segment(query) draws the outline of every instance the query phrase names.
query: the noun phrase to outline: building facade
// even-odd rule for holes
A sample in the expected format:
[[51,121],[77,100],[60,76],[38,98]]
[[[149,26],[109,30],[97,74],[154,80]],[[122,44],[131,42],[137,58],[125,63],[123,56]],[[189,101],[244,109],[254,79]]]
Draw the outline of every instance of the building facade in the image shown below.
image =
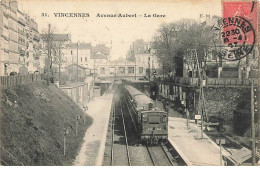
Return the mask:
[[83,67],[88,68],[89,68],[90,59],[91,51],[91,44],[89,43],[71,43],[69,47],[65,49],[62,50],[64,61],[64,65],[65,67],[70,65],[73,64],[77,64]]
[[144,67],[142,63],[137,63],[126,60],[118,60],[116,61],[112,61],[105,64],[100,64],[96,65],[97,75],[97,77],[102,78],[108,79],[123,78],[138,79],[143,78],[147,75],[146,74]]
[[139,40],[135,40],[130,47],[130,48],[126,56],[126,59],[137,63],[141,63],[143,66],[144,71],[148,77],[149,78],[151,78],[153,73],[156,72],[156,71],[159,67],[160,66],[154,51],[155,50],[151,49],[151,44],[148,42],[144,42],[144,40],[142,39],[137,39]]
[[99,44],[91,48],[91,55],[89,64],[89,68],[90,68],[92,73],[94,72],[94,68],[96,72],[96,70],[99,65],[103,65],[109,63],[110,59],[110,49],[103,44]]
[[10,75],[11,71],[17,74],[25,72],[18,70],[22,67],[24,70],[24,67],[28,69],[28,73],[33,73],[36,71],[40,71],[39,61],[41,54],[41,50],[40,39],[38,29],[38,24],[27,14],[23,12],[18,8],[18,4],[16,0],[2,0],[0,6],[1,10],[0,11],[0,57],[1,55],[0,64],[0,75],[3,76]]

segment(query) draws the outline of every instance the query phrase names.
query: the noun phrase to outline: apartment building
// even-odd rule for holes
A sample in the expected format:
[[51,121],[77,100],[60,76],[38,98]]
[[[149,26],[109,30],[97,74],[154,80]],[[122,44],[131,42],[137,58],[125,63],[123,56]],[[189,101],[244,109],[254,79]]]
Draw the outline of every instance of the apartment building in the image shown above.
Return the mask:
[[[12,72],[16,74],[24,74],[33,73],[36,71],[40,71],[40,64],[39,59],[41,55],[41,50],[40,39],[38,29],[38,25],[33,18],[31,18],[28,14],[24,13],[20,8],[19,10],[18,4],[16,0],[2,0],[0,6],[1,10],[0,11],[0,57],[1,55],[0,64],[0,75],[3,76],[8,75]],[[25,71],[24,67],[26,67],[27,71]],[[23,69],[19,69],[23,67]]]

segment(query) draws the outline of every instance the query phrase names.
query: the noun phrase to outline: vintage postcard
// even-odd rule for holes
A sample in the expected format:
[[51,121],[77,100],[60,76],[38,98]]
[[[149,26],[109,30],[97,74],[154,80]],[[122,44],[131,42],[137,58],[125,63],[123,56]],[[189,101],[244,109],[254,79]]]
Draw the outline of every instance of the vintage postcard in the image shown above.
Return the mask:
[[259,69],[259,42],[260,18],[259,1],[253,0],[95,0],[0,0],[0,166],[7,166],[260,166],[260,160]]

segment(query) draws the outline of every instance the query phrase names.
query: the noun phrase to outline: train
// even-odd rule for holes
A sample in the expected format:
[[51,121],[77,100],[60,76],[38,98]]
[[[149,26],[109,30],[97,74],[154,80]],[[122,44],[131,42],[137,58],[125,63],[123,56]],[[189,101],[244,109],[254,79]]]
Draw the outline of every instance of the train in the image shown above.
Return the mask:
[[131,117],[142,143],[157,144],[161,142],[167,141],[168,137],[168,113],[156,107],[156,103],[150,98],[143,93],[132,86],[128,85],[125,85],[123,91],[124,98],[126,102],[128,108],[130,112]]

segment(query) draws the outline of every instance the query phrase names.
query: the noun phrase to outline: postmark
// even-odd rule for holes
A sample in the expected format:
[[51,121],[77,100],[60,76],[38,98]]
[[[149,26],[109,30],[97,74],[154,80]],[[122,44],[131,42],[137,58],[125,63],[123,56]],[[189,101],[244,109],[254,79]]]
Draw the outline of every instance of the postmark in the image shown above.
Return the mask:
[[219,24],[221,33],[221,44],[218,49],[219,53],[219,56],[226,60],[234,61],[239,60],[250,55],[251,54],[257,41],[257,34],[256,30],[257,26],[257,4],[248,1],[246,2],[222,2],[223,16]]

